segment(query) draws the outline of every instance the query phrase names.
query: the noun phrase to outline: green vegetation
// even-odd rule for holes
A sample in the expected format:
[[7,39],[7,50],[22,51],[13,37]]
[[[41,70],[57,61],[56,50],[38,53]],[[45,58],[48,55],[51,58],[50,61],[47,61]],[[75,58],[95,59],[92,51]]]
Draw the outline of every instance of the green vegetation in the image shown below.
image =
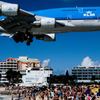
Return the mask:
[[9,69],[6,73],[6,77],[9,82],[9,84],[13,84],[14,86],[15,83],[19,83],[23,81],[21,80],[22,76],[19,71],[14,71],[11,69]]

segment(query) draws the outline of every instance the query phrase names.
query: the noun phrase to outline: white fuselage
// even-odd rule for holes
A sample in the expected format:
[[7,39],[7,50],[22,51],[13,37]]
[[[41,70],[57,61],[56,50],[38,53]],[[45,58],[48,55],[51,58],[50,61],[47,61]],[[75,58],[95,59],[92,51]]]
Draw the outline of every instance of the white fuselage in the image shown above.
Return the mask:
[[31,32],[36,33],[44,33],[42,32],[46,33],[50,33],[61,32],[71,32],[75,31],[73,32],[77,31],[76,32],[80,31],[84,32],[82,31],[96,31],[100,30],[100,20],[57,20],[57,22],[59,22],[65,25],[64,27],[58,27],[50,28],[49,26],[47,27],[41,28],[43,27],[38,28],[34,28],[34,25],[33,28],[32,27]]

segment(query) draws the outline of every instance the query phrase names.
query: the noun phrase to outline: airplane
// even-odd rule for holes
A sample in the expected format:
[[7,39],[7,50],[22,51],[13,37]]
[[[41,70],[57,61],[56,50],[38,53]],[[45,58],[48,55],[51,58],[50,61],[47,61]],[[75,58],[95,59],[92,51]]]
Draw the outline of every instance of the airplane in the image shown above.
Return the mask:
[[35,38],[39,40],[50,41],[55,41],[56,37],[56,33],[74,32],[78,32],[95,31],[99,31],[100,29],[100,7],[81,7],[65,8],[61,8],[49,9],[37,11],[26,11],[20,8],[18,4],[9,3],[1,1],[0,2],[0,30],[1,36],[7,36],[14,39],[16,43],[17,42],[26,42],[27,45],[31,45],[30,44],[33,40],[33,38]]

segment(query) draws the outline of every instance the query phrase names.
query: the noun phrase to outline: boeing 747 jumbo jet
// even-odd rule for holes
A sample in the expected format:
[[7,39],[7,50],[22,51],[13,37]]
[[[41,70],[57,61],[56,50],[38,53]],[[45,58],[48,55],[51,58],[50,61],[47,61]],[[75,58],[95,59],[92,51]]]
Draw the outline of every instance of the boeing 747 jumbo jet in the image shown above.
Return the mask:
[[7,36],[11,37],[17,42],[26,42],[28,46],[31,43],[33,38],[46,41],[51,41],[55,40],[55,37],[56,33],[70,32],[87,31],[96,31],[100,30],[100,8],[98,7],[88,7],[64,8],[50,9],[33,12],[32,11],[30,12],[23,10],[16,4],[8,3],[0,1],[0,28],[1,36]]

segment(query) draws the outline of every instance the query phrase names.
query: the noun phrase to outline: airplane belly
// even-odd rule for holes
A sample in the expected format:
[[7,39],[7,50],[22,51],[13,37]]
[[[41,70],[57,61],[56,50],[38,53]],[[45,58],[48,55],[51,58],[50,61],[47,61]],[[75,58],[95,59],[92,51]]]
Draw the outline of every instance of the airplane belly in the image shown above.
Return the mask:
[[69,26],[69,29],[73,31],[94,31],[98,30],[96,31],[100,30],[100,21],[98,20],[71,20],[73,21],[68,22],[74,26]]
[[66,26],[62,27],[58,27],[50,28],[51,27],[45,28],[40,27],[38,28],[34,28],[34,26],[31,30],[31,32],[38,34],[45,33],[50,33],[61,32],[59,33],[64,32],[73,32],[73,31],[77,32],[80,31],[78,32],[83,31],[96,31],[100,30],[100,21],[98,20],[57,20],[58,22]]
[[73,32],[73,31],[77,32],[80,31],[78,32],[83,31],[81,32],[86,31],[96,31],[100,30],[100,20],[58,20],[58,22],[65,25],[65,27],[59,28],[58,29],[61,33],[61,31],[64,32]]
[[78,26],[87,27],[87,26],[94,27],[100,26],[100,21],[98,20],[71,20],[68,22],[74,26]]
[[67,27],[81,27],[94,26],[95,27],[96,26],[100,26],[100,20],[57,20],[57,22],[63,24]]

